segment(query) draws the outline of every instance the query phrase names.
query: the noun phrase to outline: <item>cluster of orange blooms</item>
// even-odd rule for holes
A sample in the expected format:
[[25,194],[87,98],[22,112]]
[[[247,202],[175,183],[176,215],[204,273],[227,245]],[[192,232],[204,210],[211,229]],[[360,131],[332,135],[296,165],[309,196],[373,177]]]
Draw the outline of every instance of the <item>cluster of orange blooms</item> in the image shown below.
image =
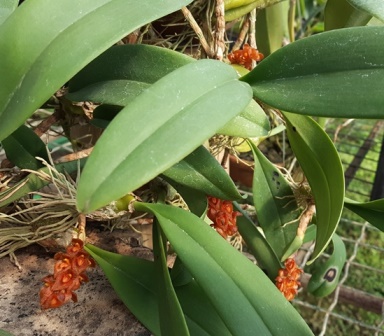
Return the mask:
[[73,291],[77,290],[83,282],[87,282],[89,281],[85,271],[88,267],[95,267],[95,262],[83,248],[83,241],[79,239],[73,239],[70,245],[66,249],[66,253],[59,252],[55,254],[54,259],[57,260],[54,266],[54,274],[46,276],[43,280],[44,282],[44,286],[40,292],[40,304],[43,309],[56,308],[61,306],[72,299],[75,302],[77,302],[77,296]]
[[299,278],[303,272],[303,270],[299,268],[293,258],[288,258],[285,262],[285,267],[279,270],[278,275],[275,280],[277,288],[281,291],[287,300],[289,301],[293,300],[297,293],[300,286]]
[[261,61],[264,57],[264,55],[256,50],[258,49],[253,48],[248,44],[244,44],[243,49],[234,51],[232,53],[228,54],[228,58],[232,65],[233,64],[238,64],[244,66],[247,70],[252,70],[252,61],[257,61],[257,62]]
[[208,207],[207,216],[214,223],[210,225],[225,239],[229,236],[233,235],[237,232],[236,217],[240,215],[240,213],[236,211],[233,211],[233,206],[231,201],[223,200],[214,197],[208,196]]

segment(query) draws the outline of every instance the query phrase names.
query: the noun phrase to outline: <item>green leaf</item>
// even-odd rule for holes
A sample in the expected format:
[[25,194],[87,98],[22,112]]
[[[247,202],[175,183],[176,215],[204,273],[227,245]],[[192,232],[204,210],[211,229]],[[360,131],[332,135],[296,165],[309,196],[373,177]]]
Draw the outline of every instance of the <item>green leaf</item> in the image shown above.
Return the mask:
[[325,30],[330,30],[342,28],[347,27],[362,26],[366,25],[371,18],[371,16],[366,13],[361,11],[354,7],[346,0],[328,0],[325,7],[324,14],[324,20]]
[[[35,174],[31,173],[25,178],[10,188],[0,193],[0,208],[1,208],[17,200],[31,192],[36,191],[51,183],[51,180],[44,180],[40,178]],[[55,169],[60,173],[66,173],[71,174],[77,170],[78,168],[82,168],[86,162],[86,158],[76,161],[71,161],[55,165]],[[50,170],[48,167],[46,167],[37,171],[42,173],[49,174]]]
[[116,80],[102,81],[91,84],[75,92],[67,94],[65,97],[72,101],[90,101],[98,103],[121,106],[125,106],[132,100],[150,86],[150,84],[136,81],[121,79]]
[[[125,256],[105,251],[94,246],[87,244],[85,248],[92,256],[103,270],[116,292],[131,312],[155,335],[161,335],[159,317],[159,308],[157,300],[157,290],[155,266],[153,262],[129,256]],[[182,306],[191,335],[198,336],[215,336],[220,335],[227,336],[231,335],[222,320],[218,315],[198,284],[194,280],[185,285],[175,288],[177,295]]]
[[[18,5],[19,0],[0,0],[0,25],[10,16],[17,7]],[[1,329],[0,331],[1,333]]]
[[256,33],[257,47],[265,56],[269,55],[282,47],[284,37],[288,36],[288,15],[289,3],[285,1],[266,8],[257,14],[256,29]]
[[167,264],[165,248],[166,242],[162,234],[161,229],[156,220],[153,226],[153,246],[156,274],[156,281],[158,288],[157,292],[158,296],[159,315],[161,332],[162,334],[171,336],[173,335],[181,336],[185,335],[189,336],[189,333],[185,319],[179,302],[172,284]]
[[[0,336],[12,336],[14,335],[2,329],[0,329]],[[5,0],[7,1],[9,0]]]
[[314,264],[315,268],[310,279],[308,283],[307,291],[317,297],[324,297],[330,294],[335,290],[338,285],[339,281],[346,259],[346,251],[345,244],[337,234],[334,234],[332,238],[333,246],[333,251],[331,255],[327,261],[323,263],[319,263],[319,258]]
[[307,179],[312,191],[316,206],[317,229],[316,242],[315,248],[310,262],[312,262],[324,251],[337,227],[343,207],[345,186],[343,168],[339,157],[334,145],[328,136],[320,126],[312,118],[285,112],[283,113],[287,123],[287,135],[295,155]]
[[88,160],[78,186],[77,203],[79,209],[86,213],[94,210],[132,191],[146,183],[188,155],[221,127],[245,108],[251,98],[251,91],[248,85],[237,80],[237,74],[230,66],[214,60],[203,60],[191,63],[176,70],[158,81],[136,98],[117,115],[100,138]]
[[363,118],[384,118],[382,107],[382,88],[384,84],[384,43],[380,43],[384,38],[384,27],[356,27],[358,28],[340,29],[315,35],[292,43],[272,54],[261,62],[253,71],[241,78],[252,86],[255,97],[268,104],[280,109],[301,114],[328,117]]
[[2,141],[2,145],[6,153],[7,158],[15,165],[22,169],[27,169],[36,170],[43,167],[43,163],[35,158],[39,157],[47,161],[48,161],[48,156],[46,147],[44,143],[29,127],[22,125],[15,131],[10,135]]
[[245,211],[234,201],[234,208],[242,214],[241,216],[237,217],[237,223],[238,229],[248,248],[254,256],[256,258],[257,262],[260,267],[272,281],[276,281],[275,280],[278,274],[278,270],[283,267],[282,266],[276,254],[264,236],[254,224]]
[[285,178],[276,166],[271,163],[261,152],[252,141],[248,141],[253,153],[255,166],[254,167],[253,185],[252,187],[254,204],[259,224],[263,230],[266,238],[280,260],[283,255],[285,250],[291,243],[295,237],[298,224],[298,219],[297,206],[294,195],[291,188]]
[[202,220],[190,213],[179,208],[158,204],[147,204],[135,202],[134,206],[136,210],[153,212],[159,221],[164,233],[167,237],[180,258],[207,296],[230,331],[232,335],[281,335],[282,329],[286,335],[313,335],[304,321],[297,312],[270,281],[262,271],[235,249]]
[[241,137],[245,138],[252,137],[259,137],[266,136],[270,130],[270,126],[268,118],[263,109],[253,100],[251,100],[247,107],[237,116],[231,120],[223,127],[218,130],[218,133],[230,136]]
[[380,20],[384,22],[384,2],[379,0],[349,0],[347,1],[355,7],[370,14]]
[[113,119],[122,109],[122,107],[120,106],[110,105],[104,104],[95,108],[93,112],[93,117],[90,123],[95,126],[101,128],[106,128]]
[[344,202],[344,206],[358,215],[380,230],[384,232],[384,224],[383,220],[384,216],[384,199],[380,199],[368,202],[362,203],[346,198],[345,198]]
[[246,0],[226,0],[225,3],[225,21],[232,21],[241,17],[249,13],[256,8],[260,9],[268,7],[284,0],[252,0],[254,1]]
[[16,129],[57,90],[88,63],[113,44],[129,33],[145,24],[170,13],[190,3],[192,0],[164,0],[160,2],[153,0],[138,2],[134,0],[85,0],[80,2],[76,0],[67,0],[59,5],[56,1],[46,0],[34,0],[23,3],[0,27],[0,141]]
[[140,44],[128,44],[120,46],[114,46],[106,51],[90,63],[75,76],[69,83],[69,91],[72,92],[84,89],[89,86],[91,87],[100,82],[104,82],[104,85],[112,85],[106,83],[118,80],[133,81],[150,84],[152,84],[161,78],[180,67],[195,61],[194,59],[183,54],[164,48]]
[[106,251],[88,244],[84,247],[91,255],[102,269],[112,286],[129,310],[153,333],[161,336],[157,296],[156,271],[153,262],[129,256],[124,256]]
[[201,146],[194,151],[182,160],[171,167],[162,173],[168,180],[177,182],[179,184],[202,192],[206,195],[213,196],[221,199],[232,200],[238,200],[242,198],[238,190],[228,174],[220,164],[209,152],[205,147]]

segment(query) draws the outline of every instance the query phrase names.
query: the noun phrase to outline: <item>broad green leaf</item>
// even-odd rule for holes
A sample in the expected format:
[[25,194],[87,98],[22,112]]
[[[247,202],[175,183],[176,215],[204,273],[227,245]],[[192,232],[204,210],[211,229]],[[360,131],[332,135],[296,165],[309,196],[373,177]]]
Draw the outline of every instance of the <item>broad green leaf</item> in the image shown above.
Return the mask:
[[248,248],[254,256],[256,258],[257,262],[260,267],[272,281],[276,281],[275,280],[278,274],[278,270],[283,267],[282,266],[276,254],[264,236],[254,224],[245,211],[243,211],[239,205],[234,201],[234,208],[242,214],[241,216],[237,217],[237,223],[238,229]]
[[263,109],[252,99],[245,109],[237,116],[228,122],[224,127],[220,128],[217,132],[225,135],[245,138],[252,137],[259,137],[266,136],[270,130],[270,126],[268,118]]
[[69,83],[69,88],[70,92],[78,91],[87,87],[95,85],[100,82],[105,83],[112,82],[118,80],[134,81],[143,83],[152,84],[169,73],[184,65],[195,61],[194,59],[183,54],[164,48],[154,46],[139,44],[129,44],[120,46],[114,46],[106,51],[90,63],[73,78]]
[[330,241],[337,227],[343,207],[345,186],[343,168],[339,157],[334,145],[328,136],[320,126],[310,117],[284,112],[284,116],[287,123],[287,135],[293,151],[307,179],[312,191],[316,206],[317,231],[315,248],[310,262],[313,262],[324,250]]
[[384,22],[384,2],[381,0],[349,0],[347,1],[355,7],[370,14],[371,15]]
[[298,224],[298,218],[297,206],[295,198],[291,188],[285,178],[276,166],[271,163],[251,141],[248,141],[252,149],[254,160],[254,169],[253,184],[252,188],[254,204],[259,224],[263,230],[266,238],[280,260],[283,255],[285,250],[291,243],[295,237]]
[[384,214],[384,199],[380,199],[368,202],[362,203],[346,198],[345,198],[344,202],[344,206],[358,215],[380,230],[384,232],[384,220],[383,222]]
[[[18,5],[19,0],[0,0],[0,25],[10,16],[17,7]],[[1,333],[1,329],[0,331]]]
[[345,244],[337,234],[334,234],[332,238],[333,247],[333,251],[329,258],[326,262],[321,263],[318,259],[314,264],[315,268],[309,281],[307,287],[307,291],[317,297],[324,297],[330,294],[335,290],[338,285],[339,281],[346,259],[346,251]]
[[121,79],[115,79],[117,80],[102,81],[91,84],[75,92],[67,94],[65,97],[72,101],[90,101],[98,103],[120,106],[125,106],[134,98],[143,92],[151,84],[136,81]]
[[[124,256],[106,251],[88,244],[85,248],[92,256],[100,266],[118,295],[131,312],[155,335],[161,335],[157,297],[156,272],[154,263],[149,261],[129,256]],[[197,283],[193,280],[186,285],[175,287],[176,292],[183,309],[190,333],[194,336],[215,336],[220,335],[227,336],[231,335],[222,320],[218,315]]]
[[88,213],[132,191],[146,183],[185,157],[245,108],[251,98],[251,90],[248,85],[238,81],[236,72],[230,66],[214,60],[201,60],[181,67],[158,81],[136,98],[114,118],[97,143],[85,167],[78,187],[77,204],[80,211]]
[[158,298],[159,316],[161,332],[162,334],[171,336],[173,335],[178,336],[182,336],[184,335],[189,336],[188,328],[179,302],[172,284],[167,264],[165,248],[166,242],[156,219],[153,228],[153,248],[156,274],[156,278]]
[[[36,191],[52,182],[49,180],[44,180],[40,178],[35,174],[31,173],[25,178],[10,188],[0,193],[0,208],[1,208],[27,195],[28,193]],[[82,159],[78,161],[71,161],[55,165],[55,169],[60,173],[66,173],[71,174],[77,170],[78,168],[82,168],[84,166],[86,159]],[[39,170],[38,171],[49,175],[50,169],[46,167]]]
[[159,221],[164,233],[167,237],[181,260],[191,273],[221,317],[232,335],[281,335],[282,329],[286,335],[313,335],[304,321],[296,311],[261,270],[234,248],[201,219],[186,211],[175,207],[159,204],[147,204],[135,202],[134,206],[137,211],[152,211]]
[[363,118],[384,118],[382,95],[381,89],[384,85],[384,43],[380,43],[384,38],[384,27],[356,27],[358,28],[340,29],[315,35],[292,43],[285,47],[280,49],[262,61],[252,72],[241,78],[252,86],[255,97],[268,104],[280,109],[301,114],[328,117]]
[[6,153],[7,158],[15,165],[22,169],[27,169],[36,170],[43,167],[43,163],[35,158],[38,157],[48,161],[48,156],[46,147],[43,141],[29,127],[22,125],[15,131],[2,141],[2,145]]
[[282,47],[284,37],[288,36],[288,16],[289,2],[284,1],[280,3],[276,4],[261,11],[257,14],[256,31],[257,47],[265,56],[269,55]]
[[328,0],[325,7],[324,14],[324,26],[325,30],[330,30],[342,28],[358,26],[362,26],[366,25],[371,18],[371,15],[369,15],[352,6],[347,0]]
[[217,198],[231,200],[236,199],[238,200],[242,198],[238,190],[228,174],[220,164],[209,152],[205,147],[200,146],[185,158],[162,173],[168,180],[174,181],[181,185],[203,192],[206,195],[217,197]]
[[170,272],[170,274],[172,281],[173,286],[177,287],[184,286],[188,284],[192,281],[193,281],[193,277],[192,276],[181,261],[180,258],[176,257],[174,264]]
[[132,0],[67,0],[63,2],[59,2],[48,0],[27,1],[17,8],[14,12],[0,27],[0,141],[16,129],[57,90],[94,58],[127,34],[147,23],[172,12],[190,3],[192,0],[164,0],[160,2],[153,0],[140,1]]

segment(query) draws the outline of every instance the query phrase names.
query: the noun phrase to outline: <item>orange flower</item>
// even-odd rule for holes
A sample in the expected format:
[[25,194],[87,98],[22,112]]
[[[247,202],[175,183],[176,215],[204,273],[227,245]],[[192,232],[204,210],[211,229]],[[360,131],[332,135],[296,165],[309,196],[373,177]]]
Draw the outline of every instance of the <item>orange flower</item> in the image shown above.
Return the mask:
[[285,267],[279,270],[278,275],[275,280],[277,288],[281,291],[288,301],[293,300],[297,293],[299,288],[301,285],[299,281],[300,276],[304,272],[297,265],[293,258],[288,258],[285,262]]
[[83,282],[87,282],[89,281],[85,271],[88,267],[95,267],[95,262],[94,261],[87,252],[83,250],[83,242],[78,239],[73,239],[71,243],[66,249],[66,253],[57,252],[53,259],[57,260],[54,267],[54,274],[43,277],[44,286],[40,292],[40,304],[43,309],[56,308],[61,306],[72,299],[75,302],[77,302],[77,296],[73,291],[77,290]]
[[250,47],[249,44],[244,44],[243,49],[244,50],[238,50],[231,52],[233,53],[228,54],[228,58],[231,63],[232,64],[236,64],[243,65],[246,69],[251,70],[252,70],[252,61],[257,61],[257,62],[261,61],[264,57],[263,53],[259,53],[257,49]]
[[208,208],[207,215],[209,219],[213,221],[212,227],[225,239],[229,236],[233,235],[237,232],[236,217],[240,215],[240,213],[236,211],[233,211],[233,206],[231,201],[221,200],[217,198],[208,196]]

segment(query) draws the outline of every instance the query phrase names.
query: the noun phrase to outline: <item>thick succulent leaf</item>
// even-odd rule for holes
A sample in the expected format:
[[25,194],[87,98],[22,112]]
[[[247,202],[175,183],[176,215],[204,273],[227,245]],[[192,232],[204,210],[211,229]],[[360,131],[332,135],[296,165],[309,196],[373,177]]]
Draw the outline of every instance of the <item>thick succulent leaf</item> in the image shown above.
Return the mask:
[[[51,183],[49,180],[44,180],[40,178],[35,174],[31,173],[25,178],[10,188],[0,193],[0,208],[1,208],[27,195],[28,193],[36,191]],[[71,161],[55,165],[55,169],[60,173],[66,173],[71,174],[84,166],[86,158],[76,161]],[[49,174],[50,170],[47,166],[46,168],[39,169],[38,172]]]
[[330,294],[335,290],[338,285],[339,281],[346,259],[346,251],[345,244],[337,234],[334,234],[332,238],[333,247],[333,251],[329,258],[326,262],[321,263],[318,259],[314,264],[315,268],[310,279],[306,290],[317,297],[324,297]]
[[34,0],[23,3],[0,27],[0,141],[16,129],[58,89],[87,64],[114,43],[132,31],[153,20],[168,14],[190,3],[192,0],[164,0],[160,2],[153,0],[142,1],[130,0],[86,0],[82,1],[70,0],[59,2],[48,0]]
[[[85,248],[92,256],[100,266],[118,295],[131,312],[155,335],[162,335],[160,330],[159,309],[157,298],[156,270],[153,262],[129,256],[124,256],[106,251],[88,244]],[[193,280],[186,285],[175,287],[176,292],[183,309],[189,329],[191,335],[198,336],[211,336],[222,335],[227,336],[231,335],[227,328],[197,283]]]
[[79,183],[77,198],[78,209],[83,212],[90,212],[138,188],[169,168],[189,154],[221,127],[245,108],[251,98],[251,88],[246,84],[238,81],[236,72],[228,65],[212,60],[201,60],[181,67],[158,81],[136,98],[115,117],[97,143],[85,167]]
[[[10,16],[17,7],[18,5],[19,0],[0,0],[0,25]],[[0,331],[1,333],[1,329]]]
[[266,238],[280,260],[283,255],[285,250],[292,242],[296,235],[296,231],[298,226],[298,219],[297,205],[292,190],[287,181],[280,171],[265,157],[252,141],[249,141],[254,157],[254,170],[253,183],[252,187],[254,204],[259,224],[263,230]]
[[171,167],[161,174],[169,180],[174,181],[181,185],[203,192],[206,195],[213,196],[218,198],[231,200],[236,199],[238,200],[242,198],[238,190],[226,171],[214,157],[209,152],[205,147],[201,146],[194,151],[182,160]]
[[103,105],[98,106],[94,109],[93,113],[93,117],[90,123],[95,126],[101,128],[106,128],[109,124],[112,119],[122,110],[122,107],[120,106],[103,104]]
[[143,91],[151,85],[143,82],[123,79],[114,79],[116,80],[103,81],[94,83],[79,90],[66,95],[66,98],[72,101],[88,101],[119,106],[125,106],[134,98],[143,92]]
[[369,202],[362,203],[351,200],[352,199],[345,198],[344,203],[345,207],[352,211],[361,217],[380,230],[384,232],[384,199],[380,199]]
[[234,201],[234,208],[238,211],[243,215],[237,217],[237,223],[238,229],[248,248],[254,256],[256,258],[257,262],[260,267],[272,281],[276,281],[275,280],[278,274],[278,270],[283,267],[282,266],[276,254],[264,236],[258,228],[254,224],[245,211],[243,211],[239,205]]
[[179,336],[190,336],[183,312],[172,284],[171,279],[167,265],[166,250],[165,252],[166,241],[156,220],[153,226],[153,248],[155,264],[157,289],[158,296],[159,316],[161,332],[162,334],[172,336],[172,335]]
[[268,118],[263,109],[253,100],[251,100],[247,107],[237,116],[234,118],[223,127],[218,130],[218,133],[225,135],[245,138],[252,137],[259,137],[266,136],[270,130],[270,126]]
[[136,210],[153,212],[157,218],[164,232],[183,263],[188,269],[207,296],[230,331],[232,335],[281,335],[281,329],[288,335],[313,335],[304,321],[263,272],[244,256],[230,245],[208,225],[202,220],[189,212],[175,207],[159,204],[145,204],[136,202],[134,205]]
[[350,27],[362,26],[366,25],[372,16],[358,9],[353,6],[346,0],[328,0],[325,7],[324,14],[324,26],[325,30],[330,30],[343,28]]
[[355,7],[370,14],[371,15],[384,22],[384,2],[379,0],[349,0],[347,1]]
[[38,157],[48,161],[47,149],[44,143],[29,127],[22,125],[15,131],[2,141],[2,145],[6,153],[7,158],[15,165],[22,169],[27,169],[36,170],[43,167],[43,163],[35,158]]
[[343,207],[345,189],[343,168],[339,157],[334,145],[328,136],[324,131],[312,118],[284,112],[284,114],[287,124],[287,134],[292,148],[312,190],[316,206],[317,231],[315,248],[312,256],[311,263],[324,251],[337,227]]
[[254,8],[262,9],[280,2],[284,0],[252,0],[254,1],[246,0],[224,0],[225,8],[225,21],[232,21],[241,17],[251,12]]
[[253,71],[241,78],[252,86],[255,97],[270,105],[284,110],[301,114],[328,117],[363,118],[384,118],[382,94],[381,89],[384,85],[384,43],[380,43],[384,38],[384,27],[356,27],[358,28],[340,29],[315,35],[292,43],[285,47],[280,49],[262,61]]
[[77,91],[100,82],[106,82],[118,80],[126,80],[152,84],[169,73],[184,65],[195,61],[194,59],[178,52],[163,48],[148,45],[136,44],[128,44],[120,46],[113,46],[90,63],[73,78],[69,83],[69,88],[70,92]]

